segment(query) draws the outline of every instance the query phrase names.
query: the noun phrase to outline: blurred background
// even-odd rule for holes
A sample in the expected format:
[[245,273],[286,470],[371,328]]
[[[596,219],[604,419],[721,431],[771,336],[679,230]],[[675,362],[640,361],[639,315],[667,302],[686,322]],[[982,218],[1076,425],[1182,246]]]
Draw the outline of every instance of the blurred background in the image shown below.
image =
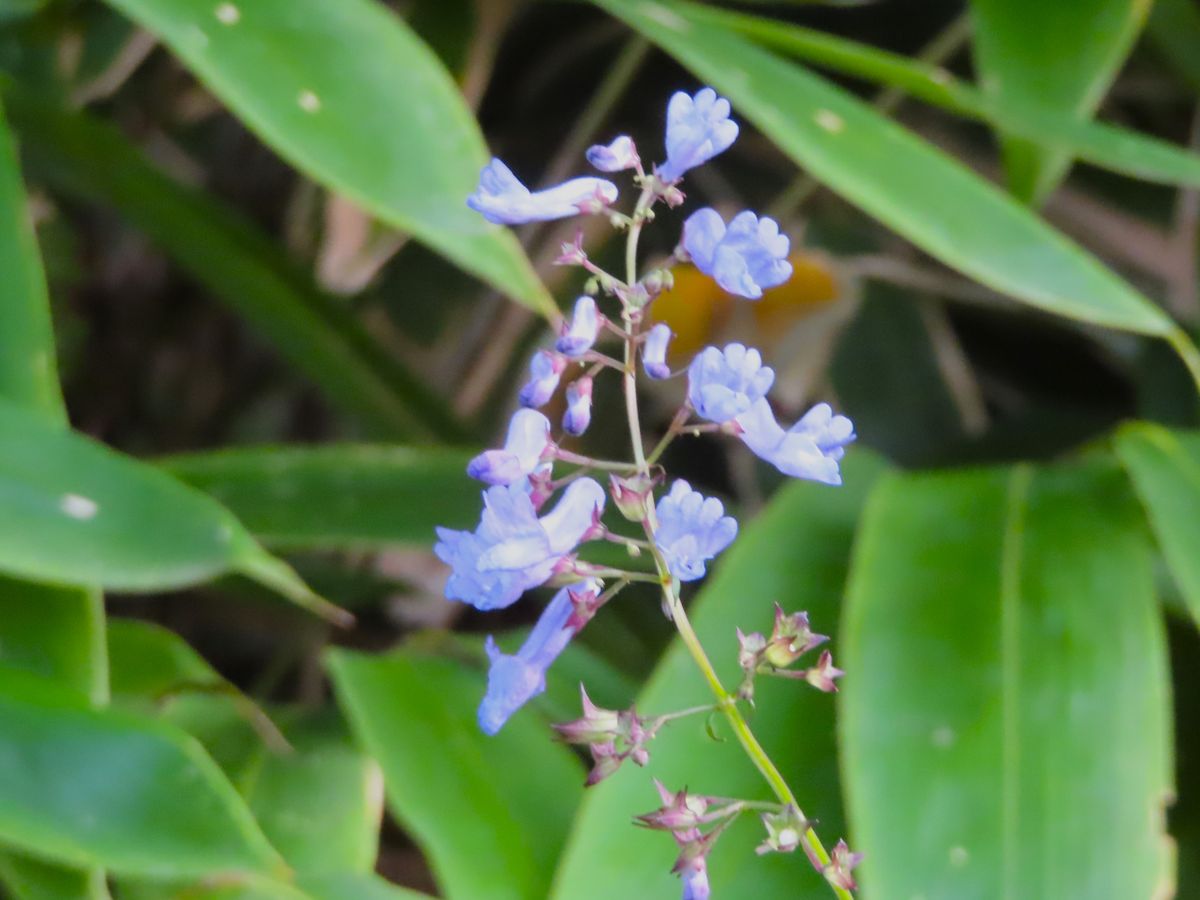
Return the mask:
[[[702,346],[736,340],[758,347],[779,375],[773,397],[782,422],[825,400],[854,421],[859,437],[847,475],[865,482],[836,512],[806,486],[780,502],[781,477],[718,435],[679,439],[665,456],[667,471],[725,499],[745,525],[761,513],[770,523],[750,538],[763,566],[785,565],[773,582],[743,582],[742,627],[766,629],[771,601],[816,606],[839,661],[843,632],[880,619],[898,630],[856,637],[841,704],[842,777],[862,780],[840,789],[831,698],[806,698],[789,716],[821,706],[820,762],[788,773],[801,797],[850,795],[850,841],[866,844],[868,897],[1126,897],[1166,897],[1159,816],[1173,782],[1168,829],[1179,843],[1179,897],[1200,897],[1200,644],[1186,594],[1199,510],[1180,492],[1176,544],[1142,513],[1112,455],[1114,431],[1132,419],[1169,427],[1198,464],[1196,387],[1178,353],[1158,336],[1028,298],[1055,287],[1057,258],[1006,241],[993,210],[971,202],[929,227],[969,255],[995,228],[998,265],[1032,284],[1025,297],[920,240],[923,194],[936,217],[952,207],[958,183],[912,167],[889,133],[848,132],[866,151],[804,166],[806,135],[790,144],[732,95],[742,135],[732,149],[688,178],[688,205],[661,213],[641,242],[647,264],[672,254],[685,216],[698,205],[773,215],[792,239],[794,278],[756,303],[740,302],[685,266],[651,313],[672,327],[677,368]],[[396,647],[453,671],[395,673],[394,735],[432,726],[400,698],[405,683],[429,695],[465,676],[465,697],[482,688],[481,636],[530,625],[537,603],[486,615],[441,599],[446,569],[431,554],[432,526],[474,527],[479,493],[461,469],[479,448],[499,444],[530,354],[553,334],[532,287],[523,303],[439,244],[363,202],[377,180],[368,167],[347,181],[261,108],[241,78],[248,60],[305,79],[355,49],[331,31],[329,61],[299,39],[306,3],[255,21],[256,0],[235,4],[0,0],[0,91],[17,147],[48,285],[62,389],[73,428],[212,494],[323,596],[355,612],[353,628],[337,629],[235,576],[162,593],[107,593],[109,616],[164,627],[199,656],[204,692],[166,685],[146,704],[136,687],[158,638],[122,631],[126,656],[110,645],[114,696],[200,736],[242,789],[234,760],[270,746],[277,724],[298,747],[329,733],[355,778],[371,778],[384,726],[344,726],[335,701],[378,723],[359,688],[332,691],[326,670],[330,646],[342,648],[347,670]],[[647,162],[660,159],[667,98],[715,80],[661,34],[715,32],[707,65],[750,66],[721,48],[761,44],[837,87],[1008,194],[1004,204],[1044,221],[1122,278],[1187,333],[1199,324],[1197,158],[1182,153],[1145,178],[1073,160],[1092,133],[1050,128],[1044,146],[1025,140],[1049,121],[1103,123],[1187,150],[1199,141],[1200,10],[1185,0],[1047,5],[1018,2],[769,2],[705,5],[690,32],[611,6],[510,0],[371,2],[391,9],[453,78],[488,147],[532,187],[585,173],[584,148],[628,132]],[[1061,467],[1082,466],[1121,499],[1078,499],[1079,521],[1031,518],[1027,534],[1071,533],[1062,547],[1045,538],[1036,589],[1050,622],[1056,590],[1081,592],[1049,642],[982,672],[978,697],[949,696],[979,648],[937,649],[980,624],[956,585],[980,559],[954,542],[992,519],[991,474],[1036,471],[1032,517],[1085,491]],[[863,671],[876,658],[910,673],[915,709],[991,708],[993,679],[1030,673],[1028,779],[990,760],[981,743],[950,764],[914,750],[921,772],[874,771],[868,761],[914,721],[875,716],[884,702]],[[893,875],[896,853],[924,859],[926,824],[885,850],[903,817],[868,821],[881,797],[942,810],[947,789],[969,807],[993,789],[1021,799],[1024,874],[997,890],[986,850],[930,849],[947,874]],[[406,778],[442,751],[413,742],[410,760],[383,764],[389,802],[372,867],[393,883],[447,896],[548,896],[549,881],[494,895],[454,880],[439,822],[486,812],[406,801]],[[632,591],[590,624],[542,712],[573,717],[575,675],[589,672],[612,703],[630,703],[661,660],[673,633],[652,592]],[[615,266],[623,247],[603,220],[527,225],[514,232],[537,277],[564,310],[584,288],[580,274],[551,262],[581,226],[592,257]],[[420,120],[390,121],[372,98],[420,88],[387,82],[381,65],[376,83],[344,86],[364,143],[396,148],[439,140]],[[802,859],[720,863],[726,896],[823,896]],[[864,612],[839,619],[853,534],[862,527],[914,572],[852,573],[850,595]],[[1108,548],[1104,511],[1121,508],[1140,544],[1129,566],[1072,568],[1083,547]],[[193,15],[209,29],[259,28],[227,74],[180,30]],[[672,896],[669,842],[633,831],[614,811],[613,840],[646,842],[663,879],[631,896]],[[1144,563],[1150,613],[1126,622],[1122,596],[1091,598]],[[643,428],[661,433],[678,407],[679,383],[646,389]],[[624,427],[594,427],[574,448],[602,458],[627,455]],[[865,527],[858,523],[866,483],[887,467],[892,499],[913,484],[910,510],[873,495]],[[622,422],[615,382],[598,381],[594,421]],[[833,550],[791,518],[839,522]],[[1075,718],[1070,699],[1115,710],[1101,722]],[[931,586],[902,616],[908,574]],[[806,739],[800,718],[779,721],[777,741]],[[1121,853],[1093,835],[1131,825]],[[988,830],[970,815],[955,825],[986,846]],[[697,727],[676,755],[710,753]],[[946,478],[948,506],[917,500]],[[775,106],[780,130],[809,113]],[[374,157],[349,140],[345,168]],[[1111,152],[1141,167],[1141,146],[1120,147]],[[456,759],[479,779],[487,757]],[[706,19],[704,9],[770,19]],[[749,555],[728,565],[740,574],[758,571]],[[1116,759],[1105,753],[1123,732],[1131,741]],[[1130,805],[1080,802],[1113,792]],[[732,596],[740,593],[731,573],[714,590]],[[838,810],[805,810],[841,828]],[[1062,773],[1091,768],[1093,781],[1076,783]],[[1113,879],[1090,889],[1089,865]],[[858,186],[862,159],[880,167]],[[954,85],[983,88],[964,101]]]

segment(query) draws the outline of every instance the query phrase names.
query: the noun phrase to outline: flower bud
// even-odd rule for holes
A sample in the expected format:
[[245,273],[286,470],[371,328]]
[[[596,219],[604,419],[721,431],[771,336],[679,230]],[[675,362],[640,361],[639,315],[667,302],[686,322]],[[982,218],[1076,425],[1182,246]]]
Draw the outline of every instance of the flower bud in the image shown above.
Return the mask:
[[674,285],[673,275],[669,269],[662,268],[653,270],[646,275],[641,282],[650,296],[655,297],[664,292],[672,289]]
[[670,185],[665,187],[661,192],[660,195],[669,208],[675,208],[683,204],[686,198],[684,192],[674,185]]
[[579,719],[566,723],[552,725],[565,742],[575,744],[587,744],[612,742],[620,732],[620,714],[616,711],[601,708],[592,703],[581,683],[580,688],[583,716]]
[[666,323],[658,323],[647,332],[645,341],[642,348],[642,357],[644,370],[649,378],[657,380],[668,378],[671,373],[666,360],[666,354],[672,331]]
[[620,135],[607,145],[594,145],[588,148],[585,154],[586,158],[591,165],[603,172],[610,173],[638,167],[641,163],[633,140],[627,135]]
[[546,404],[557,389],[561,375],[566,366],[565,358],[557,354],[542,350],[534,354],[530,364],[530,379],[522,388],[519,395],[519,402],[523,407],[537,408]]
[[756,849],[756,853],[760,855],[770,852],[791,853],[799,846],[804,832],[808,829],[809,823],[802,818],[794,806],[789,806],[778,813],[766,813],[762,815],[762,820],[767,832],[767,838]]
[[837,690],[834,680],[844,674],[842,670],[835,668],[832,663],[832,654],[827,650],[821,653],[817,665],[805,671],[805,679],[811,685],[824,692],[836,692]]
[[635,475],[623,478],[616,475],[610,475],[610,492],[616,506],[623,516],[630,521],[639,523],[645,520],[648,502],[652,496],[655,479],[644,475]]
[[861,862],[864,854],[851,852],[844,839],[840,839],[831,854],[831,862],[823,868],[823,874],[832,886],[848,891],[857,891],[857,885],[851,871]]
[[784,668],[792,664],[804,654],[828,640],[827,636],[814,634],[810,628],[807,612],[799,612],[789,615],[784,613],[777,602],[775,608],[775,620],[771,636],[766,648],[765,655],[768,662],[779,668]]
[[569,384],[566,390],[567,409],[563,419],[563,428],[569,434],[577,436],[583,434],[588,428],[591,418],[593,383],[592,378],[586,376]]

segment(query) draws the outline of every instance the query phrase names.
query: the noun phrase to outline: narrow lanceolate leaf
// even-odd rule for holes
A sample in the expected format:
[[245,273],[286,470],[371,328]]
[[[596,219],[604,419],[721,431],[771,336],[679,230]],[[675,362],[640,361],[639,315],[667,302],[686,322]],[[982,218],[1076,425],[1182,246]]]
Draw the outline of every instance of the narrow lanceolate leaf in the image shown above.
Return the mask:
[[313,900],[342,900],[352,897],[356,900],[431,900],[426,894],[393,885],[375,875],[349,874],[340,873],[331,875],[300,876],[300,884]]
[[257,538],[270,546],[295,549],[328,547],[367,548],[406,543],[431,544],[436,525],[460,525],[478,516],[481,486],[463,475],[471,452],[376,445],[334,445],[322,447],[259,447],[186,455],[163,460],[161,465],[173,475],[216,498],[232,511]]
[[0,402],[0,504],[21,527],[0,532],[0,572],[53,584],[96,585],[119,590],[144,591],[185,587],[230,571],[254,577],[304,606],[331,616],[341,612],[314,595],[285,563],[267,554],[232,515],[212,499],[188,487],[155,468],[116,453],[87,438],[51,425],[5,402]]
[[1193,90],[1200,91],[1200,58],[1194,50],[1200,41],[1200,11],[1191,0],[1158,0],[1154,4],[1147,23],[1146,34],[1149,42],[1191,86]]
[[967,168],[855,98],[804,69],[778,57],[692,12],[693,6],[675,1],[595,0],[601,6],[619,16],[730,98],[736,113],[755,124],[787,154],[825,184],[938,259],[993,288],[1039,308],[1079,320],[1137,332],[1166,336],[1173,327],[1164,313],[1076,245]]
[[147,161],[116,129],[95,119],[58,108],[55,104],[12,89],[5,93],[40,174],[56,189],[112,206],[161,246],[173,259],[246,320],[343,409],[358,416],[374,434],[385,437],[432,434],[447,439],[462,437],[463,430],[442,398],[413,373],[396,363],[343,307],[314,288],[312,281],[281,253],[276,245],[250,223],[200,192],[178,184]]
[[1193,616],[1200,624],[1200,432],[1175,432],[1151,423],[1139,423],[1123,428],[1116,438],[1117,451],[1131,478],[1174,578]]
[[328,667],[340,703],[362,745],[383,767],[388,802],[392,813],[423,850],[443,893],[449,900],[504,899],[543,900],[571,818],[581,796],[584,773],[571,750],[553,740],[547,723],[528,710],[514,717],[495,738],[480,732],[474,713],[486,687],[484,671],[467,669],[462,663],[400,651],[381,658],[337,650],[328,657]]
[[[1132,47],[1151,5],[1147,0],[1075,0],[1065,3],[1045,3],[1040,0],[971,0],[976,67],[984,90],[1002,106],[1017,111],[1031,109],[1052,112],[1069,119],[1085,120],[1093,113]],[[1046,150],[1022,137],[1004,140],[1005,162],[1012,192],[1025,201],[1037,203],[1055,187],[1071,163],[1069,152]]]
[[0,826],[0,840],[47,859],[80,866],[98,865],[119,873],[166,878],[183,878],[230,870],[277,871],[282,865],[232,786],[194,740],[169,727],[116,711],[91,709],[85,701],[47,681],[13,670],[0,671]]
[[1115,900],[1169,896],[1173,869],[1164,809],[1172,789],[1168,678],[1163,627],[1154,594],[1153,558],[1141,515],[1121,473],[1109,458],[1069,467],[1034,470],[1027,466],[946,474],[896,476],[881,484],[868,506],[854,555],[844,633],[843,760],[854,840],[866,856],[862,868],[864,892],[877,900],[1063,897]]
[[[41,417],[49,427],[66,428],[66,416],[57,379],[54,338],[45,278],[12,136],[0,107],[0,274],[0,397]],[[91,587],[53,588],[0,576],[0,662],[44,675],[98,704],[105,700],[108,692],[104,632],[104,609],[101,594]],[[76,870],[52,866],[5,849],[0,852],[0,879],[17,900],[48,900],[68,896],[97,900],[107,897],[104,875],[100,870]]]
[[1045,152],[1077,157],[1095,165],[1132,177],[1168,184],[1200,185],[1200,155],[1167,142],[1131,130],[1062,114],[1058,109],[1033,106],[1014,108],[954,77],[946,69],[817,30],[777,20],[718,8],[689,7],[689,14],[728,27],[762,44],[820,67],[900,89],[915,98],[972,119],[986,122],[1008,134],[1036,144]]
[[488,154],[472,115],[451,77],[431,50],[398,18],[376,0],[259,0],[219,3],[195,0],[110,0],[111,4],[159,36],[240,119],[297,168],[395,226],[410,232],[457,264],[538,311],[552,314],[553,305],[513,235],[486,222],[464,206]]
[[[808,610],[815,631],[833,635],[832,651],[839,660],[838,608],[859,511],[883,464],[861,451],[853,451],[844,468],[845,487],[835,489],[811,483],[795,483],[782,490],[755,522],[747,524],[692,607],[694,627],[730,691],[739,683],[736,630],[770,632],[775,601],[789,612]],[[555,879],[555,900],[600,900],[615,897],[677,897],[680,883],[669,873],[677,851],[667,835],[649,834],[631,824],[633,816],[660,805],[652,777],[674,790],[686,787],[697,793],[768,800],[771,791],[719,719],[712,725],[722,741],[715,744],[706,734],[704,717],[673,723],[654,740],[647,769],[627,765],[587,793]],[[800,682],[759,678],[751,726],[796,793],[806,815],[820,820],[819,832],[831,843],[844,833],[837,774],[833,698]],[[722,837],[709,862],[714,897],[781,897],[822,900],[832,896],[828,886],[800,856],[756,856],[752,849],[766,837],[757,817],[746,817]],[[674,645],[636,701],[640,714],[651,715],[713,702],[706,684],[682,644]]]

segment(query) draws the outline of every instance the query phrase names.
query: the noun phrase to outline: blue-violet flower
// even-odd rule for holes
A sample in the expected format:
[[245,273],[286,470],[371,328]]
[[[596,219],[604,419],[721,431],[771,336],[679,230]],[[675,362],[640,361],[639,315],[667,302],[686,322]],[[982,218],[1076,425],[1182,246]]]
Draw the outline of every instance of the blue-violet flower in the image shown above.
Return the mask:
[[666,354],[672,331],[666,323],[658,323],[648,331],[643,346],[642,357],[644,369],[649,378],[659,380],[670,377],[670,369],[666,361]]
[[496,734],[511,716],[530,699],[544,692],[546,686],[545,673],[578,630],[570,624],[573,608],[569,592],[598,591],[599,581],[589,579],[558,591],[516,654],[508,655],[499,650],[491,636],[487,638],[486,649],[490,662],[487,692],[478,709],[478,719],[481,730],[490,735]]
[[600,320],[595,301],[591,296],[583,295],[577,299],[572,317],[569,324],[564,323],[563,331],[556,343],[556,349],[561,353],[571,358],[578,358],[590,349],[595,343],[600,325]]
[[739,132],[737,123],[729,119],[730,105],[726,99],[718,97],[712,88],[703,88],[692,97],[683,92],[676,92],[670,99],[667,110],[666,145],[667,161],[657,168],[657,174],[662,181],[672,183],[680,180],[687,171],[706,162],[732,145]]
[[465,602],[481,610],[504,608],[516,601],[525,591],[545,583],[568,554],[596,528],[607,497],[603,489],[594,479],[582,478],[567,486],[553,511],[538,519],[532,500],[521,483],[490,487],[484,493],[484,508],[480,522],[474,533],[438,527],[439,542],[434,547],[436,555],[453,569],[444,590],[447,598]]
[[531,192],[501,160],[495,158],[482,170],[476,192],[468,196],[467,205],[492,223],[512,225],[566,218],[586,212],[597,212],[615,201],[618,195],[617,187],[607,180],[591,177],[576,178],[542,191]]
[[748,410],[753,402],[766,395],[774,381],[775,373],[770,367],[763,365],[760,351],[737,343],[730,343],[722,350],[710,345],[695,356],[688,370],[688,399],[695,411],[703,418],[716,423],[724,423]]
[[669,493],[658,500],[656,510],[659,526],[654,538],[656,544],[663,554],[671,574],[681,581],[694,581],[704,576],[706,562],[727,547],[736,537],[738,527],[735,519],[725,515],[722,503],[717,498],[705,498],[682,479],[674,482]]
[[529,367],[530,379],[519,392],[519,401],[522,407],[535,408],[543,406],[550,400],[558,386],[561,375],[566,365],[566,361],[561,355],[540,349],[532,356]]
[[569,384],[566,390],[567,408],[562,422],[564,430],[569,434],[576,436],[581,435],[586,431],[590,423],[591,417],[593,386],[593,381],[591,377],[584,376]]
[[588,148],[585,155],[589,163],[598,170],[610,173],[635,168],[640,165],[640,159],[633,141],[628,135],[620,135],[607,145],[597,144]]
[[542,413],[529,409],[519,409],[511,417],[504,448],[484,451],[471,460],[466,470],[469,476],[491,485],[508,485],[530,476],[538,466],[550,442],[550,422]]
[[792,266],[787,260],[790,244],[789,239],[779,232],[778,223],[767,217],[759,218],[751,211],[740,212],[727,226],[715,210],[706,207],[693,213],[685,222],[682,243],[697,268],[710,276],[727,292],[750,299],[760,298],[764,290],[784,283],[792,275]]
[[844,447],[856,438],[851,421],[843,416],[835,415],[828,404],[822,403],[815,406],[787,431],[778,424],[768,402],[760,397],[736,420],[742,431],[741,439],[757,455],[788,475],[832,485],[842,484],[838,463],[844,454]]

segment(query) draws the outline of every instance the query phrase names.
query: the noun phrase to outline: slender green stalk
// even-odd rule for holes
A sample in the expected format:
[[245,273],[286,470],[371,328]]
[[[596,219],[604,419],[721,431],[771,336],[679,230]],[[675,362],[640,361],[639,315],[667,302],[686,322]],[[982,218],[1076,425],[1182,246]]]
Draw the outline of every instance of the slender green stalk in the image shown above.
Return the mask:
[[[652,497],[644,500],[643,523],[648,543],[662,586],[664,603],[684,644],[707,683],[715,699],[715,706],[725,716],[740,745],[767,782],[780,802],[795,809],[801,820],[806,820],[795,797],[786,780],[756,737],[743,716],[734,696],[725,689],[691,624],[679,595],[677,583],[671,576],[666,561],[654,540],[657,524]],[[624,393],[633,454],[640,474],[648,476],[650,465],[658,457],[686,419],[686,407],[677,414],[667,434],[648,459],[644,452],[637,399],[635,360],[638,324],[627,310],[625,317],[625,357]],[[626,252],[626,281],[631,286],[637,282],[637,246],[646,211],[654,198],[653,187],[647,186],[640,194],[629,231]],[[831,857],[813,828],[808,826],[801,839],[809,859],[823,868],[831,863]],[[851,892],[830,883],[830,887],[841,900],[854,900]]]

